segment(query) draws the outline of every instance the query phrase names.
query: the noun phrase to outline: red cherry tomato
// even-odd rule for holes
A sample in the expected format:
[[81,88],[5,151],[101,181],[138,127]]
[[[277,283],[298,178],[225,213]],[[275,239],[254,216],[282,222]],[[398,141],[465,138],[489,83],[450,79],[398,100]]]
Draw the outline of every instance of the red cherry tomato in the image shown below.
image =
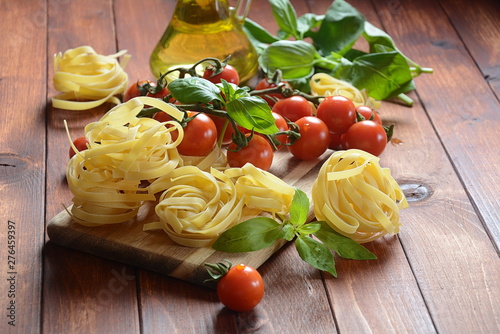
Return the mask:
[[344,135],[344,144],[346,149],[358,149],[363,150],[376,156],[379,156],[385,149],[387,142],[387,137],[385,129],[379,124],[373,121],[365,120],[356,123],[350,127]]
[[[160,90],[154,93],[150,92],[147,93],[146,96],[151,97],[162,99],[166,96],[168,96],[170,93],[167,87],[165,87]],[[151,86],[155,87],[157,85],[155,84],[151,84]]]
[[353,102],[347,98],[339,95],[340,96],[328,96],[320,103],[317,109],[317,117],[324,121],[331,132],[337,134],[341,134],[347,131],[350,126],[356,122],[356,108]]
[[[285,98],[282,94],[278,93],[268,93],[270,94],[261,95],[261,96],[272,108],[277,101]],[[270,81],[266,78],[262,78],[257,84],[255,88],[255,90],[261,90],[273,88],[277,87],[277,84]],[[284,83],[286,87],[291,89],[292,88],[288,82],[284,81],[281,83]]]
[[303,117],[309,116],[313,116],[313,110],[308,100],[301,96],[293,96],[288,98],[277,101],[273,107],[272,111],[277,113],[284,117],[284,118],[294,122]]
[[341,138],[341,134],[335,134],[330,132],[330,137],[329,148],[335,150],[342,148]]
[[[78,151],[83,151],[87,149],[88,148],[87,145],[89,142],[87,138],[82,136],[83,137],[76,138],[73,142]],[[69,153],[69,158],[71,158],[77,153],[72,149],[74,148],[70,146]]]
[[123,102],[125,102],[135,97],[141,96],[145,96],[146,95],[146,91],[141,91],[141,87],[142,87],[146,84],[152,84],[152,82],[148,80],[140,80],[142,81],[138,81],[131,84],[124,93],[123,98]]
[[[362,115],[366,120],[372,120],[377,123],[379,124],[383,124],[382,123],[381,119],[378,113],[370,107],[366,106],[358,106],[356,109],[356,111]],[[370,118],[374,117],[373,118],[373,119]]]
[[260,274],[256,269],[242,264],[240,264],[230,268],[228,272],[220,279],[217,285],[217,294],[220,302],[230,309],[240,312],[249,311],[259,304],[264,295],[264,283]]
[[221,73],[214,75],[214,71],[213,67],[209,66],[206,68],[203,74],[203,78],[208,80],[212,82],[213,83],[220,83],[222,78],[223,79],[228,82],[237,85],[239,85],[240,81],[239,75],[236,69],[232,66],[228,64],[226,65],[225,65]]
[[[177,147],[178,152],[182,155],[191,156],[206,156],[212,151],[217,139],[217,129],[211,118],[202,113],[188,112],[189,117],[196,115],[191,121],[189,121],[184,129],[184,137],[180,144]],[[165,112],[156,112],[153,118],[161,122],[169,121],[173,119]],[[178,131],[173,131],[172,134],[173,139],[176,140],[178,135]]]
[[[255,134],[249,142],[248,145],[236,152],[232,151],[238,147],[233,141],[228,147],[227,156],[228,164],[232,167],[243,167],[246,163],[250,163],[259,168],[266,171],[271,167],[274,155],[271,144],[264,138]],[[250,133],[245,135],[249,137]]]
[[[212,115],[208,115],[212,120],[217,128],[218,138],[219,139],[222,132],[227,121],[227,119],[222,117]],[[230,123],[228,123],[223,135],[222,144],[223,145],[227,145],[231,143],[234,130]]]
[[295,122],[299,128],[300,134],[300,138],[295,141],[292,145],[288,146],[290,152],[297,158],[303,160],[311,160],[317,158],[327,150],[330,142],[329,130],[325,123],[320,119],[314,116],[308,116],[300,119]]

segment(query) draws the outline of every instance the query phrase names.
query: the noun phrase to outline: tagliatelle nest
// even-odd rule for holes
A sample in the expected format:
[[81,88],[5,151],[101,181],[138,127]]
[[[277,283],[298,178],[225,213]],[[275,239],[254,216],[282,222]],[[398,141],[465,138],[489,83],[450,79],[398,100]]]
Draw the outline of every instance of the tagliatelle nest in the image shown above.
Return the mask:
[[379,164],[379,158],[360,150],[336,151],[323,165],[315,182],[312,189],[312,196],[314,207],[314,212],[318,220],[324,220],[336,231],[360,243],[369,242],[385,235],[398,233],[401,225],[399,218],[399,211],[408,206],[405,196],[397,183],[391,175],[389,168],[381,168]]

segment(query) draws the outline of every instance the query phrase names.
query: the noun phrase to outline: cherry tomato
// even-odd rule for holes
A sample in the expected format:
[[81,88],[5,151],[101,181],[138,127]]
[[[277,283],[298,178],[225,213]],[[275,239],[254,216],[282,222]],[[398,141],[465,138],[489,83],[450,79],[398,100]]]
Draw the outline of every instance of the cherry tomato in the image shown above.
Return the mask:
[[[166,96],[168,96],[170,93],[167,87],[165,87],[160,90],[154,93],[150,92],[147,93],[146,96],[151,97],[162,99]],[[149,84],[153,87],[154,87],[157,85],[153,83]]]
[[230,309],[240,312],[249,311],[259,304],[264,295],[264,283],[260,274],[256,269],[243,264],[240,264],[230,268],[228,272],[221,278],[217,284],[217,295],[222,304],[223,304]]
[[[87,149],[87,144],[89,143],[86,137],[82,136],[83,137],[76,138],[73,142],[78,151],[83,151]],[[77,153],[72,149],[74,148],[70,146],[69,153],[69,158],[71,158]]]
[[138,81],[131,84],[124,93],[123,98],[123,102],[125,102],[135,97],[141,96],[145,96],[145,92],[141,92],[141,87],[145,85],[146,84],[152,84],[152,82],[148,80],[140,80],[142,81]]
[[335,134],[330,132],[330,137],[329,148],[335,150],[342,148],[341,136],[343,135],[339,134]]
[[317,109],[317,117],[324,121],[331,132],[337,134],[341,134],[347,131],[350,126],[356,122],[356,108],[353,102],[347,98],[339,95],[340,96],[328,96],[320,103]]
[[234,84],[239,85],[240,80],[239,75],[236,69],[232,66],[228,64],[223,67],[223,68],[222,72],[216,75],[214,75],[214,68],[210,66],[208,66],[205,70],[203,74],[203,78],[208,80],[212,82],[213,83],[220,83],[222,78],[223,79],[228,82]]
[[[277,101],[286,98],[280,93],[270,93],[268,94],[262,95],[259,97],[263,98],[272,108]],[[277,84],[273,82],[266,78],[262,78],[257,84],[255,88],[255,90],[261,90],[273,88],[277,87]],[[292,89],[292,88],[288,82],[284,81],[281,83],[284,83],[286,88]]]
[[[366,120],[372,120],[377,123],[379,124],[383,124],[382,123],[381,119],[378,113],[370,107],[366,106],[358,106],[356,109],[356,111],[362,115]],[[373,116],[373,119],[370,118]]]
[[327,150],[330,142],[329,130],[326,124],[320,119],[314,116],[307,116],[300,119],[295,122],[299,128],[300,134],[300,138],[295,141],[292,145],[288,146],[290,152],[297,158],[303,160],[311,160],[317,158]]
[[385,149],[387,142],[387,137],[385,129],[379,124],[370,120],[366,120],[357,122],[350,127],[344,135],[344,144],[346,149],[358,149],[363,150],[376,156],[379,156]]
[[[184,128],[184,137],[180,144],[177,147],[178,152],[182,155],[191,156],[206,156],[211,152],[217,140],[217,130],[215,125],[211,118],[202,113],[188,112],[189,117],[196,115],[192,120],[190,120]],[[158,112],[152,117],[161,122],[173,120],[166,112]],[[178,135],[178,131],[173,131],[172,134],[173,139],[176,140]]]
[[[255,134],[249,142],[248,145],[236,152],[232,151],[238,147],[233,141],[228,147],[227,156],[228,164],[232,167],[243,167],[246,163],[250,163],[259,168],[266,171],[271,167],[274,155],[271,144],[264,138]],[[250,133],[245,135],[249,137]]]
[[[227,122],[227,119],[222,117],[212,115],[208,115],[212,120],[216,126],[218,135],[217,134],[218,139],[219,137],[222,132],[226,122]],[[234,132],[234,130],[232,126],[228,123],[225,131],[223,135],[222,144],[223,145],[227,145],[231,143],[232,141],[232,136]]]
[[303,117],[312,116],[313,113],[312,108],[308,100],[301,96],[293,96],[288,98],[277,101],[273,107],[272,111],[277,113],[284,117],[292,122],[294,122]]

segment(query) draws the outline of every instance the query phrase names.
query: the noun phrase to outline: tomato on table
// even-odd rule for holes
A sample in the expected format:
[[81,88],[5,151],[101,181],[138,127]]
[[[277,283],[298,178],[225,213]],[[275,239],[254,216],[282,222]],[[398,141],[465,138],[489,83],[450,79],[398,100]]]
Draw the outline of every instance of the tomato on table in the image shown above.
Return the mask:
[[[87,145],[89,143],[88,139],[84,136],[76,138],[73,142],[74,146],[76,147],[78,151],[83,151],[87,149],[88,148]],[[76,153],[73,148],[73,147],[70,146],[69,153],[69,158],[72,158]]]
[[360,114],[366,119],[364,120],[372,120],[377,123],[382,125],[382,121],[379,114],[375,110],[370,107],[362,105],[356,108],[356,111]]
[[226,64],[223,68],[221,73],[214,75],[215,69],[212,65],[207,66],[203,73],[203,78],[208,80],[214,83],[220,83],[222,79],[230,83],[237,85],[239,85],[240,81],[239,75],[236,69],[232,65]]
[[140,96],[145,96],[147,93],[147,89],[144,87],[148,84],[152,84],[152,82],[148,80],[141,80],[131,84],[126,90],[123,95],[123,102],[126,102],[131,99]]
[[[233,141],[228,147],[227,156],[228,164],[232,167],[243,167],[246,163],[250,163],[259,168],[266,171],[271,167],[274,155],[272,147],[268,140],[263,137],[257,135],[253,135],[248,143],[249,144],[238,151],[234,151],[237,149],[237,145]],[[252,134],[244,134],[247,138]]]
[[314,116],[306,116],[296,121],[295,124],[299,127],[300,137],[292,144],[288,146],[288,148],[292,155],[301,160],[311,160],[317,158],[327,150],[330,142],[330,133],[326,124],[320,119]]
[[346,132],[350,126],[354,124],[356,120],[356,107],[352,101],[344,96],[339,95],[337,96],[328,96],[318,105],[316,115],[320,119],[325,122],[330,132],[337,134],[341,134]]
[[[182,155],[191,156],[207,156],[213,149],[217,140],[217,130],[215,125],[211,118],[204,113],[188,112],[188,117],[193,117],[186,125],[184,128],[184,137],[180,144],[177,147],[178,152]],[[174,120],[166,113],[162,111],[157,113],[152,117],[160,122],[164,122]],[[172,136],[173,140],[176,140],[178,136],[178,131],[173,131]]]
[[259,272],[255,269],[249,266],[242,264],[238,264],[238,265],[231,267],[227,273],[220,279],[217,285],[217,294],[220,302],[230,309],[240,312],[249,311],[259,304],[264,295],[264,282]]
[[348,129],[346,133],[342,137],[343,145],[345,149],[359,149],[378,156],[385,150],[387,142],[387,137],[386,130],[379,124],[370,120],[365,120],[363,121],[357,122]]
[[[272,107],[277,101],[286,98],[280,93],[269,93],[264,95],[260,95],[260,97],[264,99],[268,104],[268,105]],[[278,85],[267,78],[262,78],[257,84],[255,88],[255,90],[263,90],[278,87]],[[284,81],[281,82],[285,87],[286,88],[292,89],[292,88],[288,82]]]
[[294,122],[303,117],[309,116],[313,116],[313,110],[311,105],[308,100],[301,96],[296,95],[291,97],[280,100],[275,103],[272,109],[272,111],[277,113],[292,122]]

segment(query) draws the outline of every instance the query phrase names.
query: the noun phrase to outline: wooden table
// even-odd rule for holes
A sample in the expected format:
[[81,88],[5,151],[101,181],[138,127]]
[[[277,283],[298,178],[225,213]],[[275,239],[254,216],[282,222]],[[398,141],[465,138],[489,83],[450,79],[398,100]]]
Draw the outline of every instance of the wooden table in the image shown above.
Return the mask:
[[[337,259],[338,279],[318,271],[301,261],[293,246],[286,245],[259,268],[266,283],[266,294],[260,305],[251,312],[235,313],[223,307],[212,290],[186,282],[56,245],[50,242],[46,234],[46,224],[71,198],[64,176],[68,147],[63,120],[70,120],[72,136],[83,135],[83,125],[100,117],[110,105],[83,112],[75,112],[53,109],[49,101],[56,93],[52,85],[52,55],[82,45],[90,45],[102,55],[126,48],[133,57],[126,69],[132,81],[150,77],[148,57],[171,17],[174,1],[93,0],[1,1],[0,60],[1,141],[0,146],[0,255],[0,301],[1,310],[0,333],[226,333],[240,332],[281,333],[500,333],[500,210],[499,191],[500,141],[498,135],[500,108],[500,6],[496,0],[351,1],[371,22],[387,31],[395,40],[400,49],[420,64],[432,68],[436,72],[416,78],[417,90],[409,95],[416,101],[412,109],[386,101],[380,111],[385,122],[397,124],[395,136],[403,143],[389,146],[381,157],[381,164],[390,168],[397,181],[408,190],[410,205],[402,214],[403,227],[399,235],[366,244],[379,258],[374,261],[352,261]],[[267,0],[253,0],[250,17],[272,31],[277,30]],[[293,0],[298,15],[308,12],[323,13],[330,4],[328,0]]]

